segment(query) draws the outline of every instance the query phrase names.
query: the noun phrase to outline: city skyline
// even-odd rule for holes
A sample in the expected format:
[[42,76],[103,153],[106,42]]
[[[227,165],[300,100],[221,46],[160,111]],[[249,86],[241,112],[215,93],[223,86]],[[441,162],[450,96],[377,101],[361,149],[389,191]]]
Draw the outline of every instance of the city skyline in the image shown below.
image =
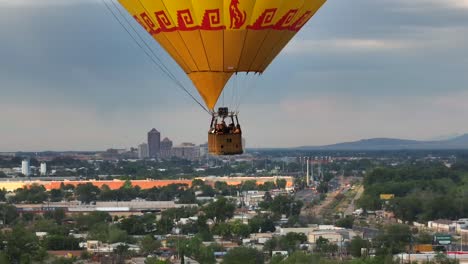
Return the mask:
[[[348,3],[328,2],[305,27],[260,78],[246,82],[253,87],[245,87],[244,99],[240,109],[240,121],[250,147],[292,147],[306,145],[323,145],[366,138],[381,137],[416,139],[430,139],[451,134],[467,132],[468,100],[466,68],[468,50],[468,33],[467,5],[462,1],[382,1],[360,0]],[[78,1],[10,1],[0,0],[0,32],[4,37],[0,47],[2,59],[0,74],[0,109],[1,113],[0,151],[81,150],[97,150],[112,147],[131,147],[141,141],[140,132],[155,124],[164,129],[174,142],[205,142],[210,118],[154,68],[98,0]],[[163,53],[159,52],[180,79],[190,85],[183,73]],[[243,74],[228,84],[227,102],[233,85],[245,86]],[[302,131],[293,137],[285,136],[297,127]]]

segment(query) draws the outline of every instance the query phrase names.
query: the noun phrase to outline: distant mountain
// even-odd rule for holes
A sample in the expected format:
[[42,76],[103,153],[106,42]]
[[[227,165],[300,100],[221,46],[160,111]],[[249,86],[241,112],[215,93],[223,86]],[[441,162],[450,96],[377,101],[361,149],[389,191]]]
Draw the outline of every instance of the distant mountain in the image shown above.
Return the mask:
[[299,147],[299,149],[308,150],[429,150],[452,149],[468,149],[468,134],[465,134],[451,139],[445,140],[424,141],[400,139],[384,138],[363,139],[358,141],[341,143],[322,146],[307,146]]

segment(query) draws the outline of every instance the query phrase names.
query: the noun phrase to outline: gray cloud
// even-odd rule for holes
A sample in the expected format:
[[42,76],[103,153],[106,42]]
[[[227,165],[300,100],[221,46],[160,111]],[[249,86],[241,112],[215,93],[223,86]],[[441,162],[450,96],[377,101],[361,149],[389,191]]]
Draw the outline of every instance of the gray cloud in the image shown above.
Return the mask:
[[[232,92],[232,87],[242,88],[243,100],[241,114],[249,146],[288,146],[331,143],[374,136],[425,138],[468,131],[464,121],[468,112],[464,105],[468,80],[465,69],[468,62],[468,22],[466,1],[412,0],[366,0],[344,1],[329,0],[326,4],[261,77],[256,78],[239,75],[228,84],[224,100],[229,103],[236,94]],[[187,141],[204,142],[208,117],[151,64],[98,0],[18,0],[12,1],[0,0],[0,59],[0,111],[8,114],[0,116],[1,130],[0,150],[91,149],[135,145],[144,140],[145,131],[154,126],[178,142]],[[190,83],[183,73],[162,51],[160,55],[188,87]],[[301,128],[301,135],[287,136],[293,128]],[[275,122],[263,117],[273,115]],[[266,135],[262,131],[278,131]]]

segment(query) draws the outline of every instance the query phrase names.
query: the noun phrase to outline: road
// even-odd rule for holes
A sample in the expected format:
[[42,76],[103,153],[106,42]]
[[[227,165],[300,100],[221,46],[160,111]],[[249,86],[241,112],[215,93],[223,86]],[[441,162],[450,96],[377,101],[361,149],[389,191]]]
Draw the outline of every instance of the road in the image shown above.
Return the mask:
[[356,210],[355,205],[355,201],[357,201],[361,196],[364,191],[364,187],[361,185],[359,185],[358,189],[357,189],[355,197],[353,198],[348,207],[345,211],[345,215],[352,215],[352,213]]

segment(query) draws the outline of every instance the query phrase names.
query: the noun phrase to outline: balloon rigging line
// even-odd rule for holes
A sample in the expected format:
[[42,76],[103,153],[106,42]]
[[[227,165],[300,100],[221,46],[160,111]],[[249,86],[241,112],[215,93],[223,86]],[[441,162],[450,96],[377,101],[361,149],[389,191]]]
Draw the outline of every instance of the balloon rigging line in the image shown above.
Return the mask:
[[[112,15],[115,19],[128,34],[138,46],[159,69],[164,73],[180,88],[188,95],[205,111],[210,114],[212,113],[202,104],[184,87],[161,61],[159,58],[149,46],[144,39],[140,36],[136,30],[125,17],[120,10],[116,7],[120,13],[130,25],[133,30],[142,41],[147,47],[156,59],[151,56],[151,55],[142,45],[128,29],[124,24],[118,17],[106,1],[102,0],[102,1],[108,10]],[[155,60],[160,61],[161,65]],[[111,0],[111,2],[115,5]]]
[[150,51],[153,55],[160,63],[163,68],[167,71],[167,74],[169,74],[171,79],[176,82],[178,82],[177,78],[175,76],[166,66],[159,57],[155,53],[153,49],[144,39],[138,32],[137,30],[132,24],[127,17],[120,9],[115,2],[116,1],[110,0],[113,5],[118,11],[120,14],[120,16],[124,18],[128,26],[130,26],[133,31],[145,45]]

